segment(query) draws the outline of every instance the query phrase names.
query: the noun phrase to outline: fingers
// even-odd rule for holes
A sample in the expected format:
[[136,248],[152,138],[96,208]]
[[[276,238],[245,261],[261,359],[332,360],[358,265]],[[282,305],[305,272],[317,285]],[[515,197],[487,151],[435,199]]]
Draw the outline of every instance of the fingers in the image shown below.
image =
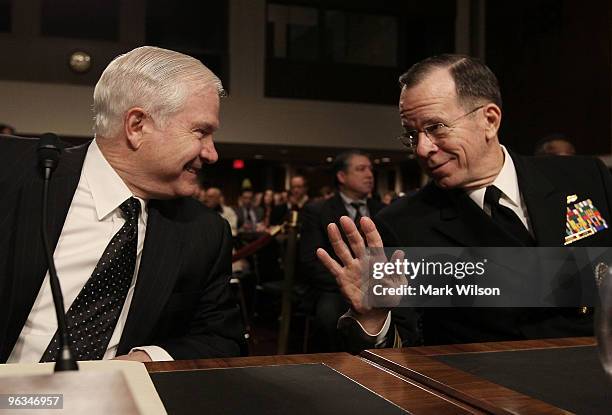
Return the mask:
[[402,261],[403,260],[405,255],[404,251],[400,250],[395,250],[390,259],[390,262],[396,262],[396,260]]
[[360,304],[362,296],[360,281],[358,276],[351,278],[352,273],[348,272],[323,249],[319,248],[316,252],[318,258],[330,272],[334,276],[342,294],[353,304]]
[[327,228],[329,240],[335,253],[345,266],[351,263],[353,259],[352,255],[350,251],[345,243],[342,238],[340,232],[338,228],[335,223],[330,223]]
[[342,273],[342,266],[336,261],[322,248],[318,248],[316,252],[317,256],[322,263],[330,272],[337,279]]
[[368,247],[373,248],[383,248],[383,243],[379,233],[374,223],[371,218],[367,217],[362,217],[360,224],[362,233],[365,235]]
[[366,253],[366,248],[362,237],[355,223],[350,218],[346,216],[342,216],[340,219],[340,223],[349,242],[352,251],[357,258],[363,258]]
[[[362,236],[354,222],[347,216],[340,217],[340,224],[349,242],[350,248],[357,258],[364,258],[366,255],[366,245]],[[328,225],[328,235],[334,251],[346,266],[350,257],[352,259],[350,252],[342,239],[341,235],[338,228],[335,224]],[[360,223],[361,229],[366,238],[368,247],[373,248],[383,248],[383,243],[374,223],[369,217],[362,217]]]

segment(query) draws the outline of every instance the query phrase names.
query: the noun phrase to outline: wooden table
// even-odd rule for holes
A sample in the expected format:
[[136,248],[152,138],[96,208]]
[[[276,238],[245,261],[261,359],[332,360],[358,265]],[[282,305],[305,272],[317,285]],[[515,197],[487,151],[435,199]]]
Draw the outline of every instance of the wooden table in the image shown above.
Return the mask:
[[457,369],[435,360],[434,356],[457,354],[512,351],[524,350],[591,346],[595,345],[595,339],[590,338],[575,338],[483,343],[405,348],[401,349],[380,349],[363,351],[361,356],[380,366],[440,393],[488,413],[499,414],[558,414],[567,412],[551,405]]
[[258,366],[315,363],[323,363],[365,387],[399,406],[413,414],[434,414],[438,415],[453,414],[481,414],[486,413],[479,408],[435,390],[418,382],[394,373],[387,369],[374,364],[365,359],[344,353],[296,355],[209,359],[184,361],[145,363],[149,373],[182,370],[203,370],[217,368]]

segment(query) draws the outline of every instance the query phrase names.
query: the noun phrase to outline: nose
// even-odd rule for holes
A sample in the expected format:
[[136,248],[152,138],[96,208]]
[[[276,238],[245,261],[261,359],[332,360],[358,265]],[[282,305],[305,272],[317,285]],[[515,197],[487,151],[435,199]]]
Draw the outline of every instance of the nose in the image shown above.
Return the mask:
[[208,139],[202,141],[202,147],[200,152],[200,156],[203,162],[203,163],[210,164],[217,162],[218,158],[218,154],[215,147],[212,137]]
[[417,142],[416,153],[418,157],[423,158],[427,158],[431,153],[436,152],[438,148],[436,144],[423,132],[419,131],[418,141]]

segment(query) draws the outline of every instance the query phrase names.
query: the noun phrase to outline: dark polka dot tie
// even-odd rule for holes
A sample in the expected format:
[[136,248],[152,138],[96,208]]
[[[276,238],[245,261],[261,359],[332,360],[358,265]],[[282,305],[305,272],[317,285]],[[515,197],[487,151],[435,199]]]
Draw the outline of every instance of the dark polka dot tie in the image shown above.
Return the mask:
[[[136,260],[138,228],[138,217],[140,210],[140,204],[138,200],[132,197],[121,204],[120,208],[124,214],[126,221],[119,231],[114,235],[97,264],[91,276],[70,307],[66,315],[70,343],[77,360],[101,360],[104,355],[122,309],[134,273]],[[55,361],[58,349],[58,333],[56,332],[40,361],[45,362]]]

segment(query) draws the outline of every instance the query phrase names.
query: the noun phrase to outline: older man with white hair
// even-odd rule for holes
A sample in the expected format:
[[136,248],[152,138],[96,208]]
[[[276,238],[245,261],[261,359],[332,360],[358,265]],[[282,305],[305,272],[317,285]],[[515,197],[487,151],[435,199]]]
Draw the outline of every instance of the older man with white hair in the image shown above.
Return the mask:
[[[178,52],[152,47],[140,47],[114,59],[104,71],[94,90],[95,139],[88,144],[65,151],[53,178],[50,197],[50,239],[65,301],[71,345],[79,361],[115,358],[142,361],[200,358],[239,355],[242,330],[237,306],[232,300],[228,284],[231,271],[231,232],[225,221],[190,197],[198,188],[198,171],[218,158],[213,142],[213,134],[219,126],[219,105],[223,90],[220,80],[198,60]],[[40,233],[40,192],[42,181],[36,170],[36,142],[7,138],[0,141],[0,190],[2,194],[0,232],[0,362],[41,362],[53,360],[57,349],[57,327]]]

